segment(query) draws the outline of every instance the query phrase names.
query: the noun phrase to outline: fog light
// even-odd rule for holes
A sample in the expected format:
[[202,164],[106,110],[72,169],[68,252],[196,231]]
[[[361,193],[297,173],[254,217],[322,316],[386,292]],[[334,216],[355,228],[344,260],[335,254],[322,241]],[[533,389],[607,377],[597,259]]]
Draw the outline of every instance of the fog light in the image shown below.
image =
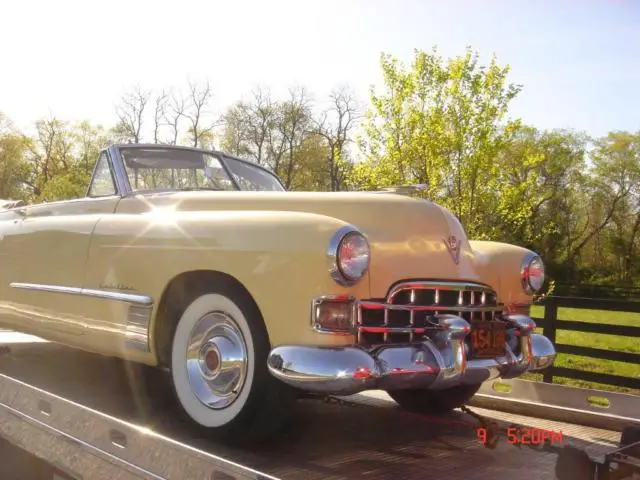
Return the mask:
[[312,317],[312,323],[314,330],[323,332],[347,334],[352,333],[353,326],[356,313],[356,303],[354,297],[340,296],[325,296],[313,300]]

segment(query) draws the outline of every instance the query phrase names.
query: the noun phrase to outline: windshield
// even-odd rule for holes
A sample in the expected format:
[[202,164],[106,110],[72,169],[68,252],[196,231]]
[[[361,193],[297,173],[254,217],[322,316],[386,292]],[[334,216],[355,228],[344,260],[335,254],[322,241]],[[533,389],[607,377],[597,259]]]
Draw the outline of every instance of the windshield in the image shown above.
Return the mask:
[[241,190],[251,190],[258,191],[262,190],[277,191],[284,191],[284,188],[276,176],[261,168],[255,167],[245,162],[239,161],[225,156],[224,160],[227,167],[234,179],[239,185]]
[[246,163],[225,157],[226,170],[223,165],[223,160],[212,154],[194,150],[171,148],[160,148],[120,147],[120,152],[132,191],[154,190],[238,190],[227,172],[227,168],[241,190],[264,191],[284,191],[283,187],[275,176],[264,170]]

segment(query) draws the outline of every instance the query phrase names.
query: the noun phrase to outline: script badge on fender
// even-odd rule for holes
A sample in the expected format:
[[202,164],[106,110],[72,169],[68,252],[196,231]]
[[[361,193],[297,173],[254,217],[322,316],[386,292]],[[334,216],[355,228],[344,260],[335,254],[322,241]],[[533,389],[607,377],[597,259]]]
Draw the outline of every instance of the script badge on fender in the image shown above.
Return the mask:
[[461,241],[456,238],[456,237],[452,235],[447,238],[444,242],[456,266],[459,262],[459,258],[460,252]]

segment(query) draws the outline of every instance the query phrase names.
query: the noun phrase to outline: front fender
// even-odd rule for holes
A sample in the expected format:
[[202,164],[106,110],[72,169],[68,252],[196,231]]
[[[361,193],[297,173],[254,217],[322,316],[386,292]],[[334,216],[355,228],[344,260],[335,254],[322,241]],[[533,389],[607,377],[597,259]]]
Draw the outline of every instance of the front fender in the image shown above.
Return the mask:
[[183,212],[146,214],[116,214],[103,217],[98,223],[92,236],[88,257],[85,287],[93,289],[123,289],[151,296],[154,301],[150,332],[153,337],[157,308],[162,294],[171,280],[181,273],[199,270],[209,270],[223,272],[236,278],[254,298],[263,316],[273,345],[288,343],[333,345],[352,342],[351,337],[318,334],[312,330],[310,321],[311,301],[314,296],[330,294],[351,294],[361,298],[369,295],[368,275],[352,288],[343,287],[334,282],[328,273],[327,252],[330,238],[345,222],[327,216],[297,212],[231,211]]
[[474,252],[476,267],[482,274],[483,279],[496,290],[499,300],[507,305],[520,304],[530,304],[533,297],[524,291],[521,281],[521,268],[524,260],[531,251],[519,246],[499,242],[483,241],[470,241],[471,248]]

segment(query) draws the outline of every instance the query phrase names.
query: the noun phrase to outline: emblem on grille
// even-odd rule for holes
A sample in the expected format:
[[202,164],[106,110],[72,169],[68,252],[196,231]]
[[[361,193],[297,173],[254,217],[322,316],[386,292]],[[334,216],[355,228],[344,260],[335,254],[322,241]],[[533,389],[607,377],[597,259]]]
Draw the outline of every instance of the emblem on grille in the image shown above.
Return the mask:
[[459,262],[459,258],[460,252],[461,241],[456,238],[456,237],[452,235],[445,239],[444,242],[456,266]]

